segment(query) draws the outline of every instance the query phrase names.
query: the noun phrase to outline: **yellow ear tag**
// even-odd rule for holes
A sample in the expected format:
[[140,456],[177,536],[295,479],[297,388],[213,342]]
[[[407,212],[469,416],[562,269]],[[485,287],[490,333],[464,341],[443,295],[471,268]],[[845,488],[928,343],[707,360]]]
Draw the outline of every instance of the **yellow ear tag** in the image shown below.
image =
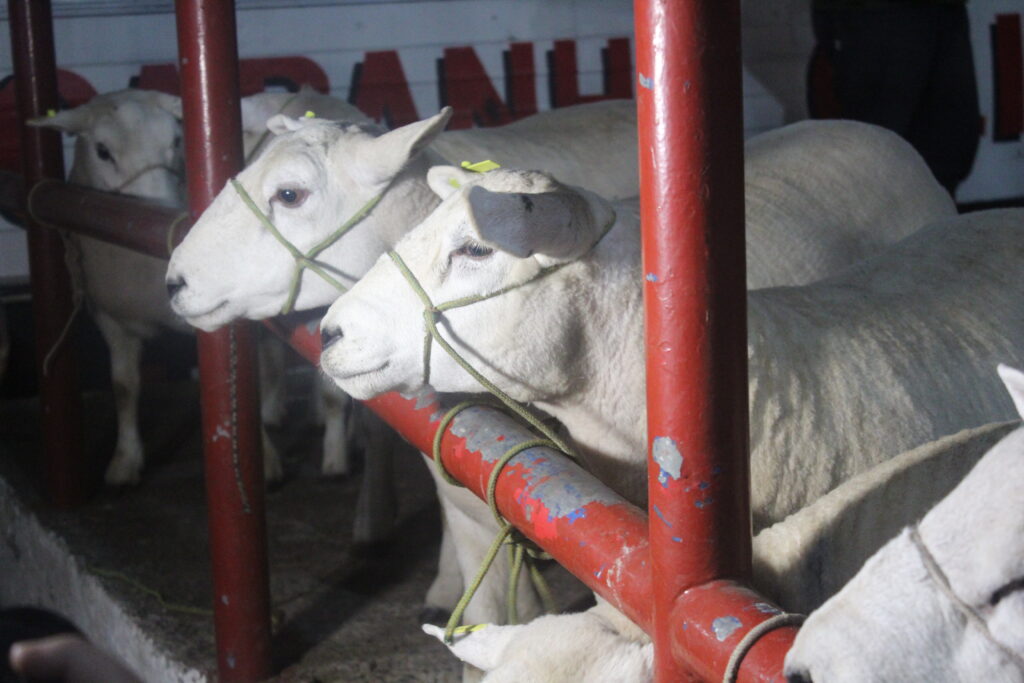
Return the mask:
[[52,118],[56,116],[56,111],[53,109],[48,109],[46,113],[46,117]]
[[462,168],[473,172],[484,173],[501,167],[500,165],[490,160],[485,160],[480,162],[472,163],[468,161],[463,161],[461,164]]
[[306,111],[304,115],[305,118],[315,118],[316,114],[312,111]]
[[449,178],[448,182],[452,187],[457,189],[461,188],[461,184],[454,178]]

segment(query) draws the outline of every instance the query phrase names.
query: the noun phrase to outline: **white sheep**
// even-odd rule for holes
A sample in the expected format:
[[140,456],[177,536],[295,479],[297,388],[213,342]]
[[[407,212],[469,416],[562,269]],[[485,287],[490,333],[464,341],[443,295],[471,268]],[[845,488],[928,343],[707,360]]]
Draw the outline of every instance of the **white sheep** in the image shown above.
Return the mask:
[[[990,450],[958,486],[916,524],[906,528],[876,553],[846,586],[808,618],[786,658],[786,677],[793,682],[892,681],[1024,682],[1024,497],[1024,428],[1016,428]],[[1000,371],[1020,414],[1024,418],[1024,374],[1002,365]],[[907,524],[918,518],[901,518]]]
[[[562,176],[601,188],[594,176],[629,167],[631,172],[611,194],[621,196],[635,192],[635,115],[620,104],[546,113],[504,128],[442,133],[448,112],[385,134],[371,127],[304,119],[274,118],[269,125],[276,135],[262,156],[237,178],[262,210],[270,213],[279,231],[303,251],[324,240],[361,207],[380,194],[380,204],[346,236],[317,256],[346,287],[360,277],[377,257],[440,202],[426,183],[427,169],[439,159],[422,151],[429,143],[457,160],[491,158],[503,163],[531,155],[529,165],[558,167]],[[953,203],[909,145],[880,128],[849,122],[803,124],[750,140],[747,145],[747,208],[750,251],[780,255],[776,268],[760,267],[751,272],[751,283],[811,279],[864,254],[868,244],[876,249],[928,221],[954,212]],[[210,330],[238,317],[261,318],[279,313],[291,292],[292,256],[260,223],[234,190],[226,187],[173,254],[167,278],[177,289],[171,305],[195,326]],[[462,573],[473,572],[495,529],[475,498],[450,489],[441,498],[446,520],[461,520],[474,527],[460,533]],[[300,310],[327,304],[337,297],[337,288],[307,272],[295,303]],[[477,601],[492,593],[491,603],[500,604],[501,582],[489,580]],[[604,161],[572,166],[572,154],[592,154],[599,149]],[[605,111],[605,125],[580,125],[596,111]],[[534,131],[550,140],[544,144],[531,144],[523,139]],[[812,229],[820,230],[820,247],[806,238]],[[546,116],[568,128],[556,131],[544,122]],[[873,157],[881,160],[882,171],[865,161]],[[466,549],[468,537],[479,539],[476,548]],[[897,219],[881,220],[891,210]],[[569,141],[550,142],[553,134]]]
[[[1024,349],[1024,298],[1017,273],[1024,254],[1024,210],[1006,210],[963,215],[933,224],[871,259],[817,284],[750,291],[748,298],[752,503],[755,528],[760,529],[807,505],[846,479],[906,449],[958,430],[1011,416],[1009,402],[985,370],[1000,360],[1020,358]],[[445,312],[439,325],[446,339],[506,393],[561,420],[593,473],[634,503],[646,501],[646,430],[638,217],[627,205],[614,205],[580,188],[567,188],[543,173],[499,170],[480,175],[439,166],[430,172],[431,187],[448,199],[394,248],[435,303],[488,293],[529,280],[544,268],[558,265],[560,269],[502,295]],[[387,255],[331,307],[320,325],[326,343],[321,366],[344,390],[363,400],[388,391],[412,391],[423,385],[423,304]],[[431,355],[430,384],[441,392],[480,392],[477,381],[438,349]]]
[[[302,183],[286,182],[287,189],[302,190],[298,221],[286,224],[275,214],[280,230],[304,250],[326,237],[362,204],[388,188],[379,206],[346,237],[319,257],[346,286],[359,277],[400,233],[427,213],[437,201],[425,183],[426,170],[436,154],[419,154],[428,141],[440,152],[473,162],[492,157],[551,164],[572,178],[592,177],[596,186],[617,196],[636,194],[636,128],[632,102],[603,102],[540,114],[499,129],[478,129],[440,134],[451,112],[385,134],[376,126],[302,118],[275,117],[269,124],[275,135],[261,155],[237,177],[244,185],[266,185],[265,177],[298,177]],[[181,286],[172,299],[176,311],[199,328],[211,329],[237,317],[266,318],[283,310],[294,265],[290,254],[261,227],[231,188],[221,193],[174,253],[167,280]],[[437,478],[445,526],[462,525],[457,540],[442,536],[441,570],[427,597],[428,608],[450,609],[461,594],[463,576],[473,576],[497,528],[473,496]],[[491,621],[504,611],[506,567],[503,558],[469,607],[468,618]],[[306,274],[295,308],[307,309],[330,304],[339,292],[334,286]],[[541,609],[539,599],[524,578],[520,593],[520,614],[533,615]],[[206,316],[205,298],[219,296],[225,289],[236,288],[239,298]],[[587,135],[577,134],[584,121],[592,124]],[[216,265],[208,258],[218,253]]]
[[[106,471],[106,481],[113,485],[137,483],[144,463],[143,445],[138,432],[137,409],[140,386],[139,363],[143,340],[151,338],[164,329],[192,332],[168,307],[164,282],[166,264],[159,259],[84,236],[68,234],[68,264],[75,286],[81,291],[109,347],[118,418],[118,437],[114,455]],[[180,146],[180,99],[159,92],[130,89],[99,95],[83,106],[31,121],[31,125],[53,128],[75,136],[76,153],[69,180],[75,184],[133,195],[176,205],[182,204],[183,163]],[[363,116],[349,104],[305,89],[297,93],[265,93],[242,99],[243,126],[248,150],[260,144],[267,118],[283,111],[298,115],[314,107],[326,116]],[[355,540],[368,543],[384,539],[393,528],[394,494],[389,472],[387,451],[367,464],[357,503]],[[260,343],[262,412],[265,423],[278,424],[286,415],[284,346],[271,340]],[[327,474],[347,474],[351,467],[340,400],[347,398],[335,389],[327,392],[329,418],[325,416],[323,471]],[[278,452],[263,432],[264,467],[268,480],[278,479],[282,472]]]
[[[105,478],[111,486],[138,482],[144,460],[137,422],[141,344],[163,329],[190,331],[168,307],[163,279],[166,267],[162,260],[91,238],[72,234],[68,235],[68,264],[76,287],[85,293],[89,308],[110,348],[112,372],[118,413],[118,441]],[[184,169],[180,145],[180,99],[154,91],[129,89],[98,95],[85,105],[30,121],[30,125],[53,128],[75,136],[75,158],[68,181],[92,188],[123,193],[175,205],[181,205]],[[359,115],[353,106],[303,88],[299,93],[267,93],[242,99],[243,123],[248,150],[260,143],[267,118],[283,111],[300,114],[314,105],[327,115]],[[285,416],[283,348],[280,344],[260,344],[260,360],[263,365],[262,415],[266,423],[278,424]],[[349,470],[340,418],[326,421],[324,471],[329,474],[344,474]],[[281,477],[280,460],[271,442],[264,437],[265,469],[269,480]]]
[[[595,104],[536,115],[505,127],[442,133],[449,111],[386,133],[378,127],[302,118],[273,117],[268,124],[275,134],[260,157],[237,177],[240,184],[286,239],[304,252],[325,240],[376,197],[381,201],[368,215],[316,257],[343,285],[350,286],[382,254],[440,203],[425,181],[428,168],[443,161],[433,150],[443,150],[453,161],[491,159],[508,166],[543,168],[563,182],[594,190],[610,199],[635,196],[635,118],[626,117],[621,104],[597,109]],[[818,121],[796,124],[752,138],[746,143],[745,188],[749,288],[804,283],[824,277],[906,236],[924,224],[955,213],[954,203],[910,145],[883,128],[850,121]],[[261,223],[232,186],[223,190],[174,253],[166,275],[175,288],[172,305],[190,323],[208,331],[239,317],[261,319],[280,313],[293,290],[294,257]],[[338,296],[338,288],[306,271],[294,305],[299,310],[328,305]],[[573,158],[594,153],[598,149],[606,163],[574,164]],[[618,173],[627,165],[632,170],[624,177]]]

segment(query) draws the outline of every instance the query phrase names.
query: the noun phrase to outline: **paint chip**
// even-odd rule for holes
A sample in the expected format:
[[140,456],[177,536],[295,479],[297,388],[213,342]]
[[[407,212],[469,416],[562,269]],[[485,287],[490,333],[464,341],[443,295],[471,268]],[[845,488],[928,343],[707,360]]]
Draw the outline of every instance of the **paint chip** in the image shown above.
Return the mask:
[[645,277],[646,280],[650,282],[658,282],[658,276],[654,273],[648,273]]
[[677,481],[680,477],[683,458],[675,441],[668,437],[661,436],[654,438],[652,446],[652,457],[661,469],[659,480],[663,486],[667,485],[666,474]]
[[712,628],[719,642],[723,642],[727,639],[738,629],[742,626],[742,622],[737,618],[733,616],[717,617],[712,624]]
[[638,73],[639,78],[639,82],[642,87],[649,89],[653,89],[653,78],[648,77],[641,73]]

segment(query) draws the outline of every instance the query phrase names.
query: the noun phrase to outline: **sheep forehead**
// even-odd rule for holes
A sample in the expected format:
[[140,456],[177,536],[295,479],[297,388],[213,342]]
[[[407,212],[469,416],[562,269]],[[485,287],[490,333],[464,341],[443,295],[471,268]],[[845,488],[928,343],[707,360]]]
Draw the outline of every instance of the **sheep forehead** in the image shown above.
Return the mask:
[[177,121],[171,114],[158,107],[142,102],[128,101],[109,107],[102,107],[94,114],[92,135],[108,145],[131,149],[160,149],[171,146],[178,129]]
[[280,183],[290,182],[307,187],[321,180],[325,174],[325,157],[320,146],[311,146],[300,140],[292,139],[284,144],[269,148],[244,172],[242,177],[249,176],[255,178],[257,186],[269,181]]
[[293,155],[303,155],[309,158],[322,159],[324,164],[329,155],[357,140],[366,140],[379,136],[381,130],[373,124],[361,124],[342,121],[315,120],[296,130],[283,133],[272,138],[265,151],[253,165],[268,167],[288,163]]
[[545,173],[539,171],[516,169],[498,169],[480,174],[465,186],[478,186],[494,192],[537,194],[554,191],[562,187],[558,181]]

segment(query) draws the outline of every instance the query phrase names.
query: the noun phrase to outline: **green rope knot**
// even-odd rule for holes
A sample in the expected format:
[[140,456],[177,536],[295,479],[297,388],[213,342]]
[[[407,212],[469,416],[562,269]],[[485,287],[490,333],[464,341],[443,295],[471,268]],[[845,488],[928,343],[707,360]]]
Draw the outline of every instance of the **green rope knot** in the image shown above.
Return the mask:
[[[518,622],[517,603],[517,589],[521,570],[525,566],[547,612],[554,612],[556,605],[540,569],[539,561],[550,559],[549,555],[504,518],[497,507],[496,490],[499,477],[508,463],[523,451],[536,447],[548,447],[561,452],[578,463],[577,455],[556,432],[470,365],[440,333],[437,323],[441,313],[499,296],[532,283],[571,263],[565,262],[543,268],[525,280],[485,294],[468,296],[435,305],[421,284],[398,253],[390,249],[388,255],[423,305],[424,331],[423,362],[423,384],[429,384],[432,343],[436,342],[448,355],[486,390],[500,402],[502,408],[525,421],[543,437],[522,442],[509,448],[495,464],[489,476],[486,491],[486,501],[500,528],[477,572],[455,607],[445,629],[444,643],[453,644],[455,634],[467,628],[459,625],[468,604],[479,587],[502,546],[507,546],[511,568],[507,596],[508,622],[514,624]],[[464,486],[448,472],[441,458],[441,446],[443,438],[455,417],[464,410],[480,404],[468,400],[451,408],[442,418],[435,432],[432,445],[432,458],[439,473],[445,481],[457,486]],[[616,220],[614,214],[595,244],[606,235]]]

